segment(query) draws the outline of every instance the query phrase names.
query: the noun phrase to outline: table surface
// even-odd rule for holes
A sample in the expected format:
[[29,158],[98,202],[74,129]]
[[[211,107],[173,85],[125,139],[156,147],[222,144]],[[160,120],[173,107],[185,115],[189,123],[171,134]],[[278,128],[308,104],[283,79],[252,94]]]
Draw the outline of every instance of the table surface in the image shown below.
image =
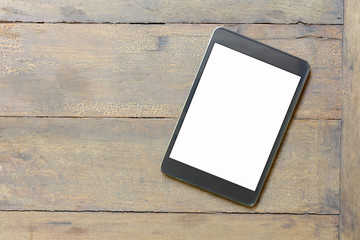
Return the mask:
[[[0,4],[0,183],[0,239],[233,239],[360,239],[360,160],[360,119],[360,58],[360,3],[353,0],[270,1],[264,0],[251,2],[243,0],[215,1],[164,0],[144,1],[88,1],[2,0]],[[247,208],[165,176],[160,172],[160,163],[213,29],[220,25],[307,60],[311,64],[312,71],[260,200],[254,208]]]

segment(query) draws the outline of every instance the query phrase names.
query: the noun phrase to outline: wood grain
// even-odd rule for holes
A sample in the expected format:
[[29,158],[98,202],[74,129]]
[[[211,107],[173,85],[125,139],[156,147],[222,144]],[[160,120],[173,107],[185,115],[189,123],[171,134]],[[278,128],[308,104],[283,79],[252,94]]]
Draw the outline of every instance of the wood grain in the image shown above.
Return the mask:
[[191,212],[244,212],[305,213],[338,214],[339,210],[340,121],[322,121],[296,120],[292,122],[269,179],[258,205],[253,208],[247,208],[185,184],[164,175],[160,170],[160,164],[176,121],[168,119],[133,119],[33,118],[0,118],[0,174],[1,178],[0,189],[0,210],[95,210],[130,211]]
[[347,0],[345,3],[345,9],[346,19],[344,33],[344,63],[343,67],[344,75],[344,83],[343,87],[344,91],[342,140],[341,183],[341,194],[340,239],[344,240],[359,239],[360,235],[360,162],[360,113],[359,109],[360,103],[360,33],[360,2]]
[[178,0],[168,1],[164,0],[148,1],[142,1],[138,0],[128,1],[108,0],[104,1],[92,0],[61,1],[29,0],[25,1],[17,0],[2,0],[0,11],[0,20],[5,21],[56,22],[97,22],[124,23],[133,22],[140,23],[147,22],[208,23],[295,23],[299,21],[313,24],[317,23],[324,24],[343,24],[343,0],[306,0],[274,1],[263,0],[259,1],[233,0],[229,0],[225,2],[213,0],[204,2],[199,0]]
[[[44,24],[0,24],[0,31],[0,93],[0,116],[67,116],[90,117],[177,117],[181,110],[212,31],[218,25],[188,25],[184,24],[152,25]],[[337,26],[245,24],[227,26],[228,28],[276,47],[309,61],[312,68],[311,76],[294,117],[300,119],[341,119],[342,35],[342,26]]]
[[338,231],[337,227],[338,221],[337,216],[317,216],[265,215],[233,214],[229,215],[219,214],[192,214],[120,213],[75,213],[23,212],[0,212],[0,240],[7,239],[17,240],[30,239],[34,240],[61,239],[158,239],[251,239],[290,239],[294,240],[321,239],[333,240],[337,239]]

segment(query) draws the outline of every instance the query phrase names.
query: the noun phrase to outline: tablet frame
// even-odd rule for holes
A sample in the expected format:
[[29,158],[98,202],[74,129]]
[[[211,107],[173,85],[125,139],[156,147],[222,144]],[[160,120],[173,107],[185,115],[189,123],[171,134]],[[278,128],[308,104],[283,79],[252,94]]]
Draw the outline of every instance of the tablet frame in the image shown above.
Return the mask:
[[[161,166],[161,170],[166,174],[180,180],[231,200],[246,206],[254,206],[258,199],[263,188],[266,179],[280,146],[285,133],[310,71],[310,66],[306,61],[281,51],[223,28],[220,27],[215,29],[213,33],[189,94],[172,136]],[[193,167],[169,157],[181,127],[205,68],[207,62],[215,42],[231,49],[269,64],[289,72],[297,75],[301,77],[295,92],[274,144],[255,191],[250,190],[242,186],[236,184]]]

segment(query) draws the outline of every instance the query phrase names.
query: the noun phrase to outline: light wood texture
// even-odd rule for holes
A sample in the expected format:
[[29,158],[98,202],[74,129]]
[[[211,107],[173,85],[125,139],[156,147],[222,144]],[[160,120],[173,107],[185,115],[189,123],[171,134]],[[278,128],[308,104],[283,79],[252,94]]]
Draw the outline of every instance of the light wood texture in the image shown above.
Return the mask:
[[29,239],[34,240],[63,239],[141,239],[233,239],[250,239],[254,240],[267,239],[287,239],[298,240],[317,239],[336,240],[338,233],[338,216],[313,216],[309,215],[301,216],[282,215],[216,214],[175,214],[169,213],[165,214],[147,213],[73,213],[29,212],[0,212],[0,240],[8,239],[17,240]]
[[[342,60],[343,17],[343,0],[275,0],[183,1],[63,0],[0,0],[0,118],[0,240],[95,239],[252,239],[358,239],[360,235],[360,145],[360,111],[360,67],[359,1],[345,0],[345,18],[344,67]],[[311,75],[292,120],[259,202],[254,208],[246,208],[166,176],[159,171],[161,161],[213,29],[225,23],[225,27],[305,59],[311,64]],[[130,24],[126,23],[170,23],[166,24]],[[125,23],[121,24],[101,24],[97,23]]]
[[360,103],[360,23],[360,2],[347,0],[345,3],[345,9],[346,19],[344,33],[344,64],[343,68],[344,74],[344,101],[342,137],[342,157],[341,166],[342,170],[341,179],[341,224],[340,239],[344,240],[359,239],[360,235],[360,145],[360,113],[359,109]]
[[17,0],[2,0],[0,11],[0,20],[7,21],[55,22],[117,22],[176,22],[180,23],[187,22],[194,23],[198,22],[215,23],[295,23],[299,21],[308,23],[335,24],[343,24],[343,0],[304,0],[276,1],[262,0],[256,1],[236,0],[220,1],[210,0],[205,2],[197,0],[177,0],[169,1],[163,0],[149,1],[131,0],[133,1],[115,0],[67,0],[63,1],[29,0],[25,1]]
[[246,208],[166,176],[160,172],[160,165],[176,121],[167,119],[84,119],[80,118],[60,119],[38,118],[0,118],[0,174],[1,178],[0,189],[0,209],[9,210],[98,210],[131,211],[194,212],[265,212],[288,213],[316,213],[335,214],[339,213],[340,141],[340,121],[320,121],[298,120],[292,121],[282,147],[273,168],[259,204],[253,208]]
[[[216,25],[189,25],[181,24],[159,25],[108,25],[86,24],[0,24],[0,31],[0,109],[0,116],[68,116],[91,117],[177,117],[180,113],[211,34]],[[231,29],[308,60],[312,68],[311,75],[294,117],[300,119],[341,119],[342,35],[342,26],[284,25],[246,25],[227,26]]]

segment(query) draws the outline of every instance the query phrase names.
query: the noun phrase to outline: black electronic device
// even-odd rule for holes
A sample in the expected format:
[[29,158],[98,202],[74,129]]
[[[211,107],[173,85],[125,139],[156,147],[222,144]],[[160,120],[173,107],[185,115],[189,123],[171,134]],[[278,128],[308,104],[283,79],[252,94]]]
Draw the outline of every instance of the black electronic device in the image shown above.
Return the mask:
[[310,70],[308,63],[298,58],[238,34],[222,28],[216,28],[213,34],[173,134],[161,166],[162,171],[166,174],[244,205],[251,206],[256,203],[275,157]]

